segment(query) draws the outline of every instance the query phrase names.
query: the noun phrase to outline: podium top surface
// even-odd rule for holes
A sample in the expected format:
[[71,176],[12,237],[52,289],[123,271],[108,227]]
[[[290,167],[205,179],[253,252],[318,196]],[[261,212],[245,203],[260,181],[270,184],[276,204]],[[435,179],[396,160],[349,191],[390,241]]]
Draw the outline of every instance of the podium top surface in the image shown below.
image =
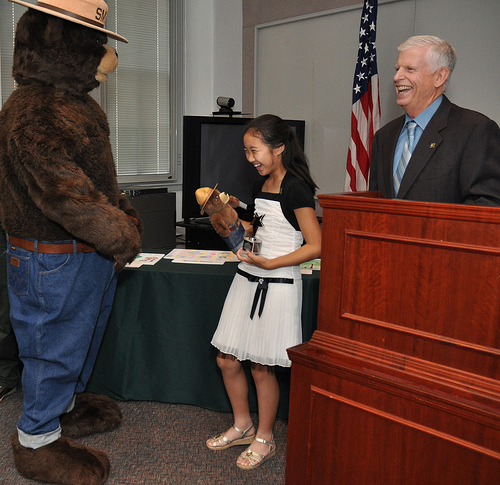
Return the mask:
[[380,192],[372,191],[365,192],[326,194],[318,194],[319,205],[323,208],[349,210],[368,212],[375,212],[441,219],[459,220],[492,223],[500,223],[500,207],[459,204],[414,201],[398,199],[386,199]]

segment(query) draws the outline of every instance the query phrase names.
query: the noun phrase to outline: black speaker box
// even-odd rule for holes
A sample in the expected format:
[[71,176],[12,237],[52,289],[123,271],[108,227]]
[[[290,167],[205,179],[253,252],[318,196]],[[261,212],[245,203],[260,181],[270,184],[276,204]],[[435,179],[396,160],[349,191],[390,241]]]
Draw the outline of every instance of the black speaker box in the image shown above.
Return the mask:
[[150,189],[132,189],[125,192],[132,205],[139,213],[143,222],[144,228],[144,233],[142,245],[143,252],[168,252],[176,246],[176,227],[175,223],[176,215],[176,193],[168,193],[168,188],[152,188]]

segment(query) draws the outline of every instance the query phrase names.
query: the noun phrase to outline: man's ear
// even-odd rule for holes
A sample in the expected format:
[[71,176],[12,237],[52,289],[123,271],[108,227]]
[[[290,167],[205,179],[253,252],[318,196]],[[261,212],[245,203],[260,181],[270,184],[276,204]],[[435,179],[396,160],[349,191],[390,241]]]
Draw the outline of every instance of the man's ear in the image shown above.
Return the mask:
[[448,78],[450,74],[450,72],[448,68],[444,67],[441,67],[436,73],[435,87],[438,88],[442,87]]

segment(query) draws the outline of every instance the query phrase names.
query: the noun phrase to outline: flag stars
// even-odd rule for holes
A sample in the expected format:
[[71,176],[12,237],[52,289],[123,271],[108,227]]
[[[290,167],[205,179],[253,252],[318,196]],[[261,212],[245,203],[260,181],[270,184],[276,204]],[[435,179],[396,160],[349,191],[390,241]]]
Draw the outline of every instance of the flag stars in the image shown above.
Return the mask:
[[359,44],[358,53],[358,60],[362,58],[365,63],[367,59],[367,56],[363,55],[369,53],[370,59],[370,61],[373,61],[374,56],[373,52],[377,49],[374,42],[369,42],[365,43],[361,43]]
[[[357,66],[355,77],[355,85],[353,88],[354,96],[360,95],[366,90],[370,79],[377,72],[376,63],[375,34],[376,26],[376,21],[364,9],[359,30],[360,35],[358,47]],[[374,0],[368,0],[367,4],[371,3]]]

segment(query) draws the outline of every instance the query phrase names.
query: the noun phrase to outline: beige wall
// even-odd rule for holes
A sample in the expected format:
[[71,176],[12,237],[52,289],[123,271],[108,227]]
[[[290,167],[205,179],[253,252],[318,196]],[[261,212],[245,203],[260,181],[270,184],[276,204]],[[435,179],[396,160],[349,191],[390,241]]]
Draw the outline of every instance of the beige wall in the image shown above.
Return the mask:
[[254,104],[254,66],[255,26],[277,21],[316,13],[343,7],[360,4],[363,3],[358,0],[266,0],[243,0],[243,75],[242,84],[243,106],[243,112],[253,114]]
[[[306,120],[305,152],[309,159],[312,174],[322,193],[343,192],[347,152],[350,136],[351,105],[353,74],[357,48],[357,35],[362,5],[361,1],[243,0],[243,58],[242,95],[244,111],[255,116],[268,112],[275,113],[285,118]],[[377,24],[377,60],[380,85],[381,125],[404,113],[395,102],[393,79],[398,44],[411,35],[432,34],[448,40],[457,50],[458,60],[447,94],[455,104],[483,113],[500,124],[500,92],[497,88],[500,66],[497,61],[500,32],[497,24],[500,17],[500,0],[482,0],[478,3],[467,0],[379,0]]]

